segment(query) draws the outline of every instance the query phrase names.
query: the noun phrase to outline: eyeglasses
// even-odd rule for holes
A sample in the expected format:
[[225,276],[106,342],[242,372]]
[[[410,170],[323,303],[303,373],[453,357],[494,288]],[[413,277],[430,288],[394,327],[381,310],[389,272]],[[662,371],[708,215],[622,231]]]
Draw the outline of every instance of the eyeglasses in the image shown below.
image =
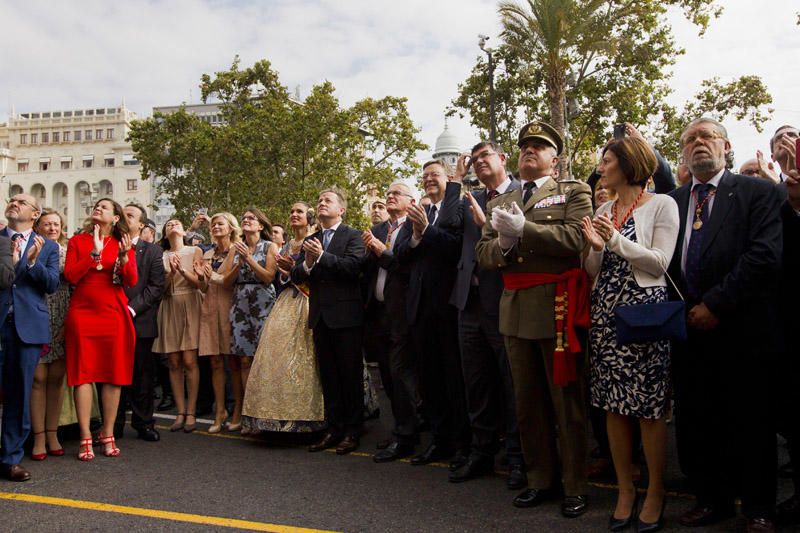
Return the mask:
[[241,218],[241,222],[252,221],[257,221],[257,218],[254,216],[250,215],[246,215]]
[[395,197],[400,196],[405,196],[410,198],[414,197],[412,195],[405,193],[404,193],[400,191],[390,190],[391,191],[387,191],[386,196],[387,198],[393,196]]
[[36,207],[28,201],[24,199],[16,198],[10,198],[6,200],[6,204],[10,204],[14,203],[20,205],[24,205],[32,208]]
[[710,142],[719,139],[725,139],[722,135],[717,132],[708,130],[702,130],[695,133],[688,135],[683,138],[682,142],[683,146],[693,144],[699,139],[705,142]]
[[484,151],[479,154],[470,158],[474,161],[485,159],[492,155],[497,155],[497,152],[488,151]]

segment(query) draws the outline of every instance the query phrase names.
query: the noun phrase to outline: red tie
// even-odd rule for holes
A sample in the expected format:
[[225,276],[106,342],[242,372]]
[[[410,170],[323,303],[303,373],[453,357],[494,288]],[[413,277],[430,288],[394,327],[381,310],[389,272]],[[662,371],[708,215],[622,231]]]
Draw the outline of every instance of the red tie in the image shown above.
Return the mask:
[[487,195],[488,202],[492,200],[499,195],[499,194],[497,190],[488,190]]

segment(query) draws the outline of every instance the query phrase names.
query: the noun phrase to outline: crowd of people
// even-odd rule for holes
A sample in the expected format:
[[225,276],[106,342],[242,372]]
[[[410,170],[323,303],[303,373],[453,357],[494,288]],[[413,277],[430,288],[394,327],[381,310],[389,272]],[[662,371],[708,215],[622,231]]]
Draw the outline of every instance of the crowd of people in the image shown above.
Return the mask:
[[[299,200],[292,205],[287,226],[274,224],[255,206],[241,214],[200,212],[187,232],[179,219],[168,220],[158,242],[144,207],[99,199],[83,229],[67,241],[61,215],[25,193],[9,198],[0,243],[0,332],[3,393],[1,472],[12,481],[30,480],[22,445],[32,435],[31,460],[65,455],[57,433],[66,378],[80,431],[79,460],[93,460],[95,445],[109,458],[121,454],[117,440],[131,408],[131,425],[146,442],[161,439],[153,420],[155,381],[171,393],[178,413],[169,431],[194,432],[202,384],[199,360],[208,360],[215,418],[208,431],[316,433],[311,453],[331,448],[343,456],[359,448],[365,418],[376,413],[376,397],[364,360],[376,362],[391,409],[392,431],[372,457],[377,464],[409,457],[411,466],[450,460],[448,480],[458,484],[492,472],[502,448],[515,507],[529,508],[556,498],[565,517],[580,517],[588,508],[588,445],[591,432],[616,473],[619,494],[608,521],[609,530],[657,531],[664,526],[667,419],[674,410],[679,464],[697,500],[679,519],[683,527],[706,526],[732,516],[739,497],[749,531],[772,531],[776,520],[800,520],[800,472],[794,476],[796,495],[776,507],[777,431],[786,438],[793,465],[800,465],[800,427],[796,415],[799,372],[790,352],[793,304],[800,295],[794,271],[800,268],[800,181],[796,163],[797,127],[783,126],[770,141],[773,164],[761,155],[731,173],[731,141],[722,123],[699,117],[683,131],[677,189],[669,165],[630,123],[603,147],[597,169],[587,181],[559,177],[563,139],[551,125],[535,120],[519,130],[518,174],[506,171],[508,156],[495,142],[479,142],[452,167],[435,159],[422,165],[423,197],[404,181],[395,181],[371,207],[372,227],[363,231],[344,224],[348,201],[338,189],[323,189],[314,205]],[[642,447],[648,483],[641,502],[635,483],[634,457]],[[95,436],[90,427],[96,397],[102,410],[102,425]],[[469,189],[464,181],[472,169],[483,187]],[[157,377],[161,358],[167,362],[168,379]],[[431,432],[427,447],[418,448],[422,431]]]

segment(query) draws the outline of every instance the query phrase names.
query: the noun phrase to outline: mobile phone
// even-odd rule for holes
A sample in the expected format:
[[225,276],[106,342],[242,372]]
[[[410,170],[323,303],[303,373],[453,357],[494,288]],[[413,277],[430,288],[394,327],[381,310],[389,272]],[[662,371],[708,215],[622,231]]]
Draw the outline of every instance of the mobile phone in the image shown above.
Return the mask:
[[626,127],[624,123],[622,124],[616,124],[613,129],[613,136],[615,140],[619,140],[625,137],[626,129]]
[[473,161],[471,156],[467,156],[466,158],[465,167],[466,171],[469,171]]
[[206,207],[202,207],[198,209],[197,214],[198,215],[207,215],[208,211],[208,208]]

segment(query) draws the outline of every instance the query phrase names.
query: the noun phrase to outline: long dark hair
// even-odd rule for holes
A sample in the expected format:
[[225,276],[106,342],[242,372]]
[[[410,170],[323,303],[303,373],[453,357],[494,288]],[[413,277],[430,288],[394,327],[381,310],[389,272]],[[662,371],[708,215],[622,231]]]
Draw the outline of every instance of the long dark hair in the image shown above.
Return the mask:
[[94,204],[93,209],[103,201],[107,201],[111,203],[113,207],[113,214],[119,217],[119,219],[116,223],[112,224],[112,234],[117,240],[121,242],[123,235],[129,235],[130,231],[122,206],[111,198],[106,197],[98,200]]
[[260,232],[260,238],[267,241],[271,241],[272,225],[270,221],[266,215],[259,209],[251,206],[245,209],[243,213],[251,212],[256,218],[263,228]]
[[164,250],[170,250],[170,243],[167,234],[167,226],[170,222],[175,221],[180,222],[183,228],[183,222],[179,219],[174,217],[167,220],[162,228],[162,238],[157,242],[162,248]]

